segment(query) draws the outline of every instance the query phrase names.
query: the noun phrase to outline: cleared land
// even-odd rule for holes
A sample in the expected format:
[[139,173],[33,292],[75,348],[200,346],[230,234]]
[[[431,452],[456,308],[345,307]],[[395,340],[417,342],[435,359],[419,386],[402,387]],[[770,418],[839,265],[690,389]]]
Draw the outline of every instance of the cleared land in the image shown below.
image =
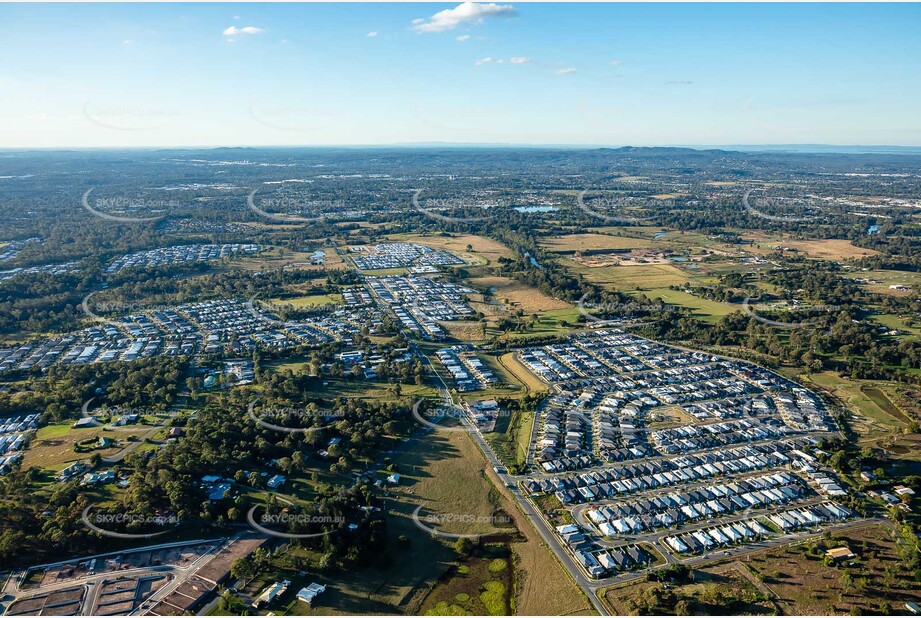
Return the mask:
[[[738,560],[716,562],[693,571],[693,581],[665,585],[642,580],[606,590],[606,599],[616,614],[679,614],[704,615],[726,614],[757,615],[829,615],[902,613],[905,602],[921,600],[921,590],[914,581],[913,575],[899,558],[895,532],[887,525],[872,525],[823,539],[817,539],[755,553]],[[856,554],[856,558],[837,565],[824,562],[825,549],[846,545]]]
[[642,291],[649,299],[661,299],[670,304],[687,308],[691,310],[695,316],[709,322],[717,322],[720,318],[733,312],[741,310],[741,306],[714,301],[681,291],[665,288]]
[[[511,258],[513,254],[509,248],[494,240],[481,236],[465,234],[438,236],[430,236],[415,234],[398,234],[387,237],[390,241],[412,242],[438,249],[445,249],[474,264],[495,264],[499,257]],[[467,251],[467,245],[471,245],[471,252]]]
[[807,379],[813,383],[819,385],[846,404],[850,410],[855,411],[862,416],[854,424],[855,431],[868,438],[877,437],[882,432],[902,429],[909,419],[892,401],[891,397],[886,392],[885,383],[875,381],[853,380],[841,376],[833,372],[828,371],[808,375]]
[[[121,428],[117,431],[107,430],[101,427],[91,427],[76,429],[72,428],[74,420],[61,423],[48,425],[39,429],[24,454],[22,468],[36,467],[57,472],[74,462],[88,459],[96,453],[104,457],[116,454],[127,444],[129,436],[142,434],[149,431],[151,427],[141,425]],[[118,444],[109,448],[88,448],[82,452],[76,452],[75,445],[80,442],[96,440],[103,436]]]
[[514,279],[500,276],[490,276],[469,279],[469,283],[473,287],[485,291],[490,291],[491,295],[505,307],[513,311],[519,309],[527,314],[571,308],[569,304],[564,301],[556,299]]
[[563,260],[571,269],[583,275],[588,280],[608,288],[624,291],[637,290],[650,290],[666,288],[671,285],[680,285],[689,281],[689,277],[675,266],[668,264],[656,264],[629,266],[617,266],[601,268],[587,268],[571,260]]
[[855,246],[851,241],[843,239],[820,239],[800,240],[785,238],[781,236],[770,236],[758,233],[748,233],[741,236],[747,240],[750,240],[757,244],[746,248],[751,252],[761,254],[773,253],[777,246],[794,249],[798,252],[813,258],[833,260],[846,260],[878,255],[876,251]]
[[581,234],[574,234],[542,240],[541,245],[552,251],[564,253],[604,250],[619,250],[654,247],[654,243],[650,240],[643,238],[637,238],[596,233],[585,233]]

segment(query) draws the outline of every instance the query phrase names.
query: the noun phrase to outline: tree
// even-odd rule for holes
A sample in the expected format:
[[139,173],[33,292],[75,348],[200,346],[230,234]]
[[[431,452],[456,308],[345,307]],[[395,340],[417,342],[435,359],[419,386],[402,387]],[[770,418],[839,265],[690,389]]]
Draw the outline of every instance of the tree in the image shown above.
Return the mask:
[[461,556],[468,556],[471,552],[473,548],[473,543],[471,539],[467,537],[461,537],[456,540],[454,546],[455,551]]
[[257,573],[257,569],[255,563],[249,556],[236,559],[231,566],[231,575],[237,579],[242,581],[245,586]]

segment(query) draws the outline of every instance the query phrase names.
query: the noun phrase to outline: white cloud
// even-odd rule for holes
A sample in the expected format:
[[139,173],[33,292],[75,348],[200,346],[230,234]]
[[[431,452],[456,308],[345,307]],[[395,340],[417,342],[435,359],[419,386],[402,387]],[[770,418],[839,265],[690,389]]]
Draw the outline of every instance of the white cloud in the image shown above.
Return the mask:
[[504,64],[505,60],[497,58],[489,57],[485,57],[476,61],[475,64],[477,66],[488,64]]
[[371,38],[376,38],[378,35],[378,31],[371,31],[367,33],[366,37]]
[[230,26],[223,31],[223,36],[228,37],[233,37],[241,35],[253,35],[263,33],[265,29],[251,26],[247,26],[240,28],[234,26]]
[[130,39],[126,39],[122,41],[123,46],[124,45],[130,45],[134,43],[134,41]]
[[531,58],[525,57],[513,57],[509,60],[513,64],[528,64],[532,62]]
[[557,75],[561,75],[572,74],[576,72],[576,68],[563,68],[556,70],[554,73]]
[[610,66],[619,66],[623,64],[623,61],[619,60],[611,60],[609,63]]
[[517,13],[512,5],[504,5],[493,3],[484,3],[464,2],[451,9],[446,9],[434,14],[428,19],[413,19],[413,29],[419,32],[442,32],[451,30],[464,23],[481,24],[486,18],[491,17],[511,16]]
[[464,42],[470,39],[470,35],[466,34],[464,35],[460,35],[455,38],[459,42]]

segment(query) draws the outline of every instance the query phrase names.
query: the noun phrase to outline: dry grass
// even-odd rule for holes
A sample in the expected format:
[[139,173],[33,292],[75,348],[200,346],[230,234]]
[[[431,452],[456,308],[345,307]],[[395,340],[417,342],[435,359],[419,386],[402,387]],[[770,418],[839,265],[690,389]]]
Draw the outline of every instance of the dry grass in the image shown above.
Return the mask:
[[653,241],[642,238],[635,238],[596,233],[584,233],[582,234],[572,234],[560,237],[546,239],[540,244],[549,250],[557,252],[568,252],[592,250],[622,250],[638,248],[646,248],[654,246]]
[[480,322],[462,321],[454,321],[450,322],[440,322],[441,326],[455,339],[466,342],[475,342],[485,339],[483,326]]
[[837,239],[794,240],[781,237],[773,237],[758,233],[752,234],[743,234],[743,238],[753,241],[760,245],[746,248],[752,252],[763,255],[775,252],[774,247],[779,246],[791,248],[802,254],[812,258],[832,260],[846,260],[878,255],[877,251],[854,246],[849,240]]
[[[77,429],[71,429],[72,421],[61,424],[51,425],[40,428],[25,452],[22,467],[26,469],[32,466],[57,472],[77,461],[86,460],[96,453],[104,457],[116,454],[127,444],[129,436],[143,434],[150,431],[150,427],[140,425],[130,428],[120,428],[116,431],[106,430],[101,427],[92,427]],[[74,445],[79,442],[91,439],[97,439],[104,435],[114,442],[118,442],[119,446],[79,453],[74,450]]]
[[623,290],[649,290],[667,288],[671,285],[678,285],[686,283],[689,279],[687,275],[675,266],[668,264],[650,264],[608,267],[604,268],[590,268],[582,266],[570,261],[574,270],[581,273],[591,282],[600,284],[612,289]]
[[[387,237],[392,241],[401,242],[412,242],[438,249],[448,250],[469,262],[475,264],[493,264],[497,262],[499,257],[511,258],[514,254],[508,247],[492,239],[477,235],[461,234],[450,236],[426,236],[415,234],[400,234]],[[471,245],[472,251],[467,253],[467,245]]]
[[571,308],[568,303],[551,297],[514,279],[498,276],[472,278],[468,281],[472,286],[482,290],[493,288],[493,297],[513,310],[520,309],[527,314]]
[[516,359],[514,353],[510,352],[500,357],[500,361],[504,368],[518,380],[532,391],[544,391],[548,389],[548,385],[543,382]]

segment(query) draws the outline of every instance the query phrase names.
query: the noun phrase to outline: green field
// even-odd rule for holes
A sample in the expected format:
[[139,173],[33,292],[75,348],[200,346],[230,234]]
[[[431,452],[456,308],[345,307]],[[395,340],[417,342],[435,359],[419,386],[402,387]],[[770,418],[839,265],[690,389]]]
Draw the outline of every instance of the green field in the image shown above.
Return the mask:
[[584,275],[587,280],[611,289],[623,291],[660,289],[673,285],[682,285],[691,280],[686,274],[676,267],[670,264],[654,264],[631,266],[619,266],[591,268],[582,265],[572,260],[565,259],[561,261],[574,272]]
[[742,310],[741,306],[732,304],[713,301],[681,291],[664,288],[641,292],[651,299],[661,299],[670,304],[690,309],[696,317],[708,322],[717,322],[720,318],[733,312]]

